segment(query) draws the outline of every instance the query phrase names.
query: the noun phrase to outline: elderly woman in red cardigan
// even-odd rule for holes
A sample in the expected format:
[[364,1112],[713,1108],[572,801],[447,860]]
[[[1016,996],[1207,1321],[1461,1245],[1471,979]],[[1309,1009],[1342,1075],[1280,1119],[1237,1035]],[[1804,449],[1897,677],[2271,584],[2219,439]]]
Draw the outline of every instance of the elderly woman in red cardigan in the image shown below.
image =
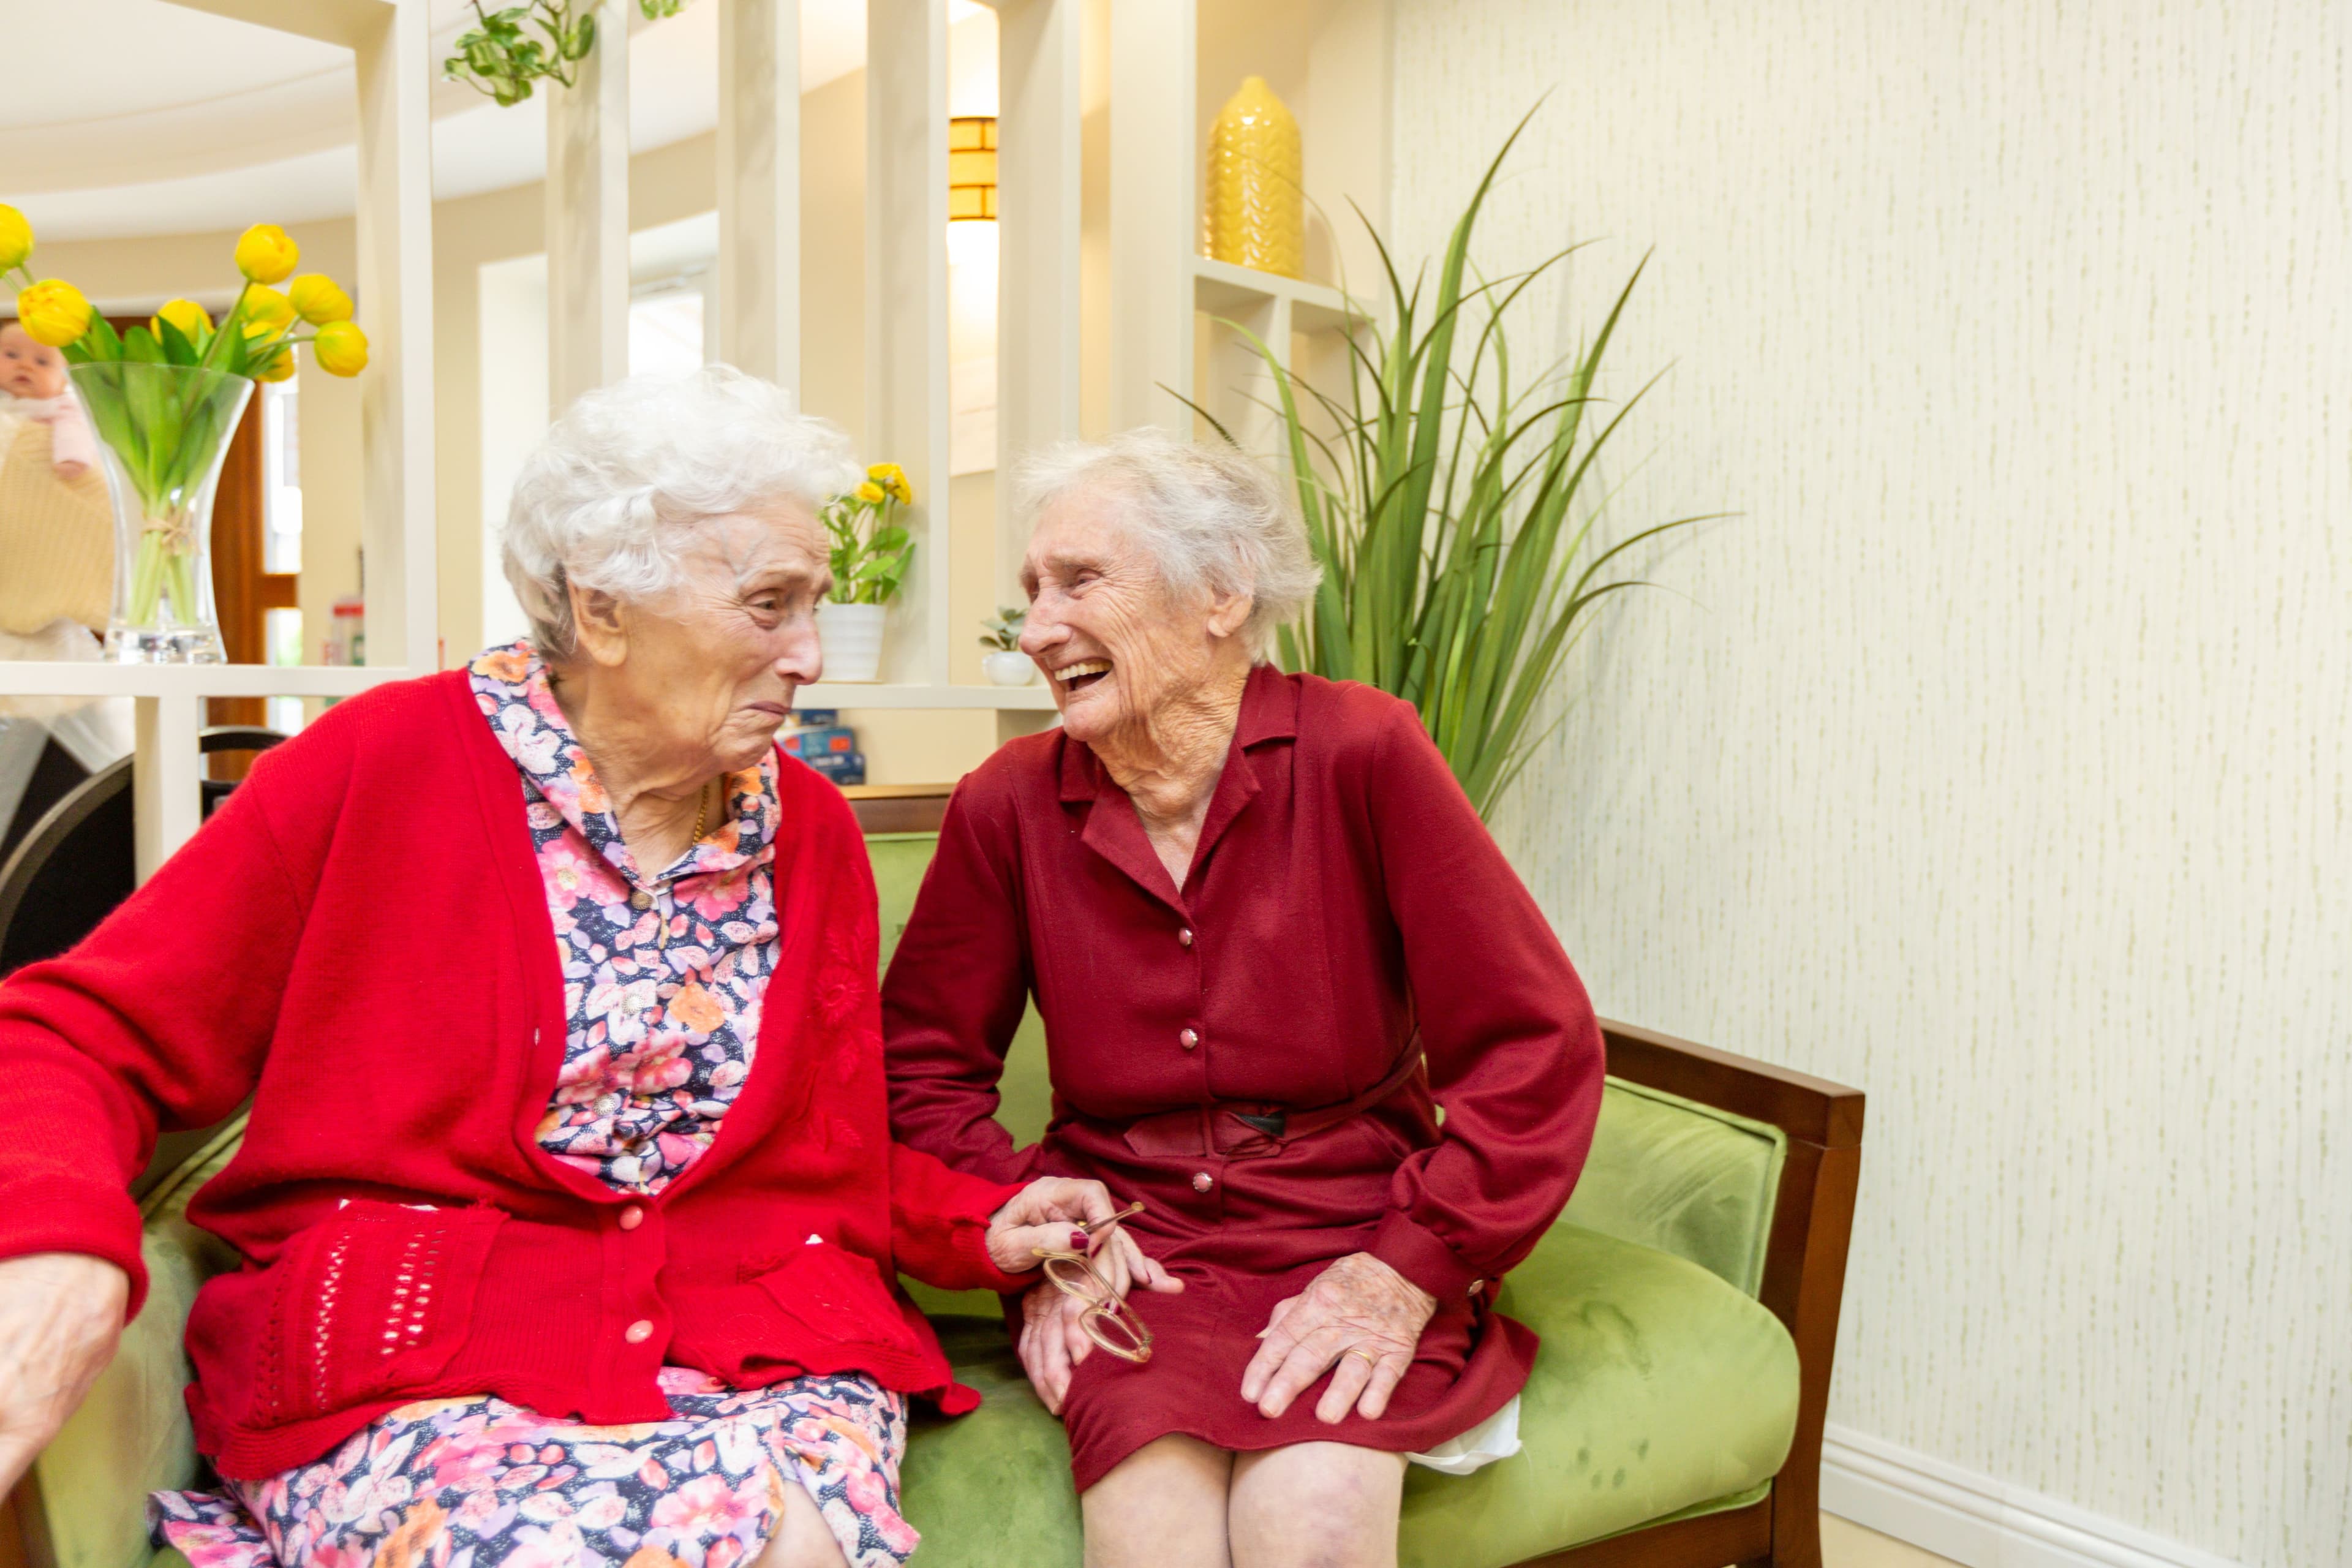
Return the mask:
[[814,613],[830,581],[816,508],[859,479],[843,437],[763,382],[715,368],[678,381],[630,380],[581,400],[528,463],[515,491],[503,552],[530,635],[453,670],[355,697],[267,756],[200,834],[78,950],[0,985],[0,1493],[78,1402],[143,1293],[139,1214],[125,1192],[162,1127],[205,1127],[252,1100],[242,1149],[188,1209],[247,1260],[204,1287],[187,1325],[195,1436],[223,1484],[153,1499],[155,1533],[205,1568],[350,1563],[890,1565],[916,1545],[896,1499],[909,1394],[955,1413],[973,1405],[895,1276],[1017,1291],[1047,1246],[1112,1206],[1092,1182],[964,1175],[887,1137],[878,1025],[875,896],[858,828],[837,791],[773,745],[796,687],[821,673]]
[[[1231,450],[1139,434],[1049,455],[1027,477],[1037,520],[1022,574],[1032,601],[1022,646],[1051,680],[1062,727],[1008,744],[961,783],[883,995],[896,1136],[986,1180],[1085,1175],[1146,1202],[1131,1226],[1173,1278],[1131,1298],[1151,1345],[1140,1364],[1097,1347],[1078,1297],[1035,1286],[1024,1298],[1019,1350],[1034,1386],[1067,1426],[1092,1564],[1391,1563],[1407,1457],[1458,1470],[1516,1450],[1516,1409],[1535,1336],[1488,1308],[1490,1291],[1559,1214],[1587,1152],[1601,1093],[1602,1044],[1587,998],[1551,931],[1489,837],[1409,704],[1366,687],[1282,673],[1265,661],[1274,629],[1311,595],[1318,578],[1297,513],[1272,479]],[[1004,1053],[1032,995],[1045,1020],[1055,1114],[1041,1145],[1019,1150],[992,1117]]]

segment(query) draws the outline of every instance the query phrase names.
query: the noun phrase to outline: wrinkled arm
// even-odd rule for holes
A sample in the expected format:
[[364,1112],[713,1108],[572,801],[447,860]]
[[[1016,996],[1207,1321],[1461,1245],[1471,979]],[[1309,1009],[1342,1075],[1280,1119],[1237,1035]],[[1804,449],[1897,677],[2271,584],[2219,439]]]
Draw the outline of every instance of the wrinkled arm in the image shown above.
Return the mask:
[[892,1136],[964,1172],[999,1182],[1020,1183],[1035,1173],[1035,1152],[1020,1150],[994,1117],[1006,1053],[1026,1006],[1030,984],[1009,805],[999,814],[976,802],[969,784],[950,799],[935,854],[884,983],[883,1009]]
[[1486,830],[1414,714],[1401,707],[1386,726],[1366,782],[1369,813],[1383,884],[1400,934],[1434,1097],[1446,1111],[1440,1142],[1408,1158],[1395,1174],[1372,1254],[1441,1301],[1460,1300],[1474,1281],[1494,1279],[1526,1257],[1565,1205],[1589,1151],[1601,1100],[1604,1068],[1601,1035],[1588,996],[1549,925]]

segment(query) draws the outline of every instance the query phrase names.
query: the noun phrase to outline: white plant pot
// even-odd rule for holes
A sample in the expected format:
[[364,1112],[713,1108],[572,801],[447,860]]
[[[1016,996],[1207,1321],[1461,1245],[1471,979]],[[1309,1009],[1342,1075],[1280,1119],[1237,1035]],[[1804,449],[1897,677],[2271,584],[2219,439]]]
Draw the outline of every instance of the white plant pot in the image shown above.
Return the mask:
[[875,682],[879,680],[887,605],[846,605],[827,602],[818,605],[818,627],[824,663],[824,679],[829,682]]
[[1031,685],[1036,671],[1034,663],[1026,654],[1014,650],[990,650],[983,655],[983,670],[990,681],[998,687],[1017,688]]

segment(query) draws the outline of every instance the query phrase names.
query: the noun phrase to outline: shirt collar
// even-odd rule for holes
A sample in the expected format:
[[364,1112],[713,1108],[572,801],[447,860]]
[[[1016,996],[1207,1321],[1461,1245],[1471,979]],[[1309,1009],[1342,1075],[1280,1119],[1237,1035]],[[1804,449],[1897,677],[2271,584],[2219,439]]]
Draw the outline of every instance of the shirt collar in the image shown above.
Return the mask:
[[723,775],[718,825],[657,877],[647,878],[635,865],[595,771],[553,695],[547,667],[527,639],[483,651],[467,667],[471,684],[494,733],[529,786],[615,869],[638,885],[726,872],[749,862],[772,860],[781,814],[772,751],[759,765]]
[[[1270,663],[1255,666],[1247,677],[1236,721],[1234,745],[1242,752],[1269,741],[1297,738],[1298,685]],[[1090,747],[1063,736],[1058,797],[1065,803],[1087,802],[1119,790]]]

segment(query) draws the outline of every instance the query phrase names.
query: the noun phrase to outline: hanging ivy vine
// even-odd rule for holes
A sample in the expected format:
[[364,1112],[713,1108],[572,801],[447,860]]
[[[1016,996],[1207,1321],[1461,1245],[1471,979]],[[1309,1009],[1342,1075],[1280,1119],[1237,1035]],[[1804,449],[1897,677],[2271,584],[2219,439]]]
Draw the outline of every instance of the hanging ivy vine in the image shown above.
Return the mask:
[[[542,79],[568,88],[576,85],[576,65],[593,50],[597,35],[595,10],[602,0],[530,0],[530,4],[485,12],[480,0],[470,0],[478,25],[456,39],[456,52],[442,63],[446,78],[468,84],[506,108],[528,100]],[[677,15],[686,0],[636,0],[642,13],[651,21]]]

